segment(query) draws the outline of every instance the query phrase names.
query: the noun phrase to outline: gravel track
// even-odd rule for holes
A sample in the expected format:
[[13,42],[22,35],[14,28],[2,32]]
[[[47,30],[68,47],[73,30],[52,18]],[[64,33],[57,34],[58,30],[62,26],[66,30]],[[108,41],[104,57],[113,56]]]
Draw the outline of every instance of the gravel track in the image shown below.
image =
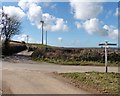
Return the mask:
[[[43,63],[40,63],[32,61],[29,55],[32,54],[25,51],[20,53],[3,59],[2,64],[2,82],[3,86],[2,87],[4,91],[3,92],[3,93],[8,94],[90,94],[90,92],[85,91],[81,89],[79,89],[62,80],[58,79],[51,75],[51,73],[58,71],[58,72],[61,70],[58,70],[60,66],[59,65]],[[66,69],[65,67],[64,70]],[[61,72],[63,71],[62,69]]]

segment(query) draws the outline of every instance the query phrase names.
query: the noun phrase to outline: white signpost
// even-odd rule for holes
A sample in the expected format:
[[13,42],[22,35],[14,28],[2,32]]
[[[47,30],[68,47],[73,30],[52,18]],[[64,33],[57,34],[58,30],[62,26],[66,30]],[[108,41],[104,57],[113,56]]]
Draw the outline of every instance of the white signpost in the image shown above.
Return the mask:
[[98,45],[101,46],[105,48],[105,72],[107,73],[108,72],[107,63],[107,48],[110,46],[116,46],[117,44],[108,43],[106,40],[105,43],[102,43]]

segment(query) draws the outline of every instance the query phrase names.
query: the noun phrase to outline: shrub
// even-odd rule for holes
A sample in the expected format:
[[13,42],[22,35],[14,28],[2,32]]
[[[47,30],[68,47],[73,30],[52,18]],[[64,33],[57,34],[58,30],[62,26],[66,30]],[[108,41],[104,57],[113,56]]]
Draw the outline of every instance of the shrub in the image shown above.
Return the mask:
[[34,59],[37,58],[43,58],[45,55],[45,48],[38,48],[40,49],[36,49],[32,55],[32,56]]
[[[104,53],[104,49],[100,48],[48,48],[46,51],[45,48],[38,48],[40,49],[35,50],[32,55],[33,58],[44,58],[53,59],[57,61],[57,60],[70,61],[93,61],[104,62],[104,57],[105,59]],[[112,61],[116,62],[120,62],[120,51],[116,49],[108,49],[108,61],[112,62]]]
[[2,55],[12,55],[12,54],[20,52],[26,50],[27,48],[25,44],[18,44],[14,45],[9,45],[7,49],[3,46],[2,49]]

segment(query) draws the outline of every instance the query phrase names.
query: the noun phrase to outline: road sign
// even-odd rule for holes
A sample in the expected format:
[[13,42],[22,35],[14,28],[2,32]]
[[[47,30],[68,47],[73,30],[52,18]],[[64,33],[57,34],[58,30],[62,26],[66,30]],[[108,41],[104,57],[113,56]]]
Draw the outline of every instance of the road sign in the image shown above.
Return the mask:
[[[116,46],[118,44],[107,43],[107,45]],[[106,43],[103,43],[99,44],[99,46],[104,46],[105,44]]]
[[100,43],[99,46],[101,46],[105,48],[105,68],[106,74],[108,72],[107,63],[107,48],[110,46],[116,46],[118,44],[108,43],[106,40],[105,43]]

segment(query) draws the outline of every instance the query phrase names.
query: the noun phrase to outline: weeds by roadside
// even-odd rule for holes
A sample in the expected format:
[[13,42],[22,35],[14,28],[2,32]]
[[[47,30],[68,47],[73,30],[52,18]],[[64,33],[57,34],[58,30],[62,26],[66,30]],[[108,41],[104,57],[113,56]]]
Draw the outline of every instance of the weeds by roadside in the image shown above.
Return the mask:
[[77,73],[60,73],[59,75],[63,76],[63,77],[68,79],[72,82],[76,84],[75,85],[79,87],[79,86],[83,85],[81,86],[85,86],[89,91],[89,88],[97,91],[101,93],[107,93],[116,94],[120,93],[120,87],[119,83],[120,73],[116,73],[110,72],[112,73],[95,72],[89,72],[81,73],[75,72]]

